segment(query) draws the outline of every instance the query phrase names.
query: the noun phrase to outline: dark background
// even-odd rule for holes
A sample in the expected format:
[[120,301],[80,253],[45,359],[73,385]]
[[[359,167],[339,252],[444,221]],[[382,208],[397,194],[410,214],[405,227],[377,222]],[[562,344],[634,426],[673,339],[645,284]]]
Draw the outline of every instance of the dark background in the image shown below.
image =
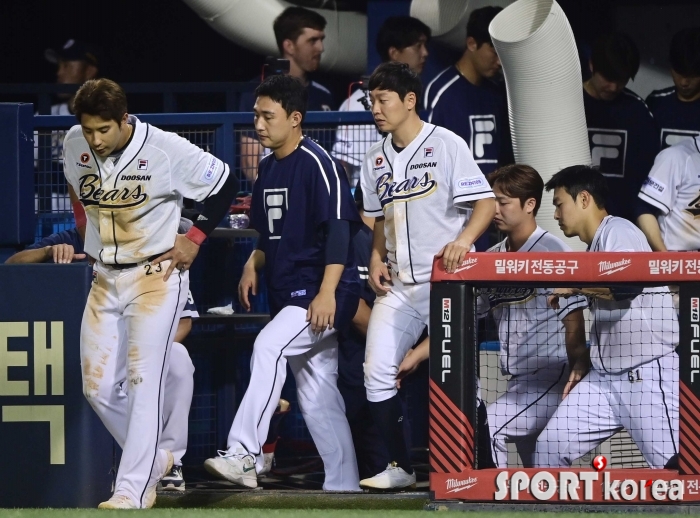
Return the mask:
[[[44,60],[44,49],[60,48],[68,38],[82,39],[101,46],[106,54],[100,75],[122,82],[184,82],[247,81],[259,74],[264,58],[229,41],[211,29],[182,0],[120,0],[113,2],[100,2],[81,0],[5,0],[0,3],[0,64],[0,83],[52,83],[55,79],[55,66]],[[696,0],[560,0],[578,41],[584,46],[598,34],[616,28],[625,30],[633,36],[645,56],[657,63],[664,60],[670,35],[680,27],[700,24],[700,17],[693,17],[700,3]],[[319,74],[315,78],[332,89],[339,103],[345,96],[344,92],[353,77]],[[403,5],[407,15],[410,2],[398,0],[369,0],[374,7],[385,3],[387,12],[394,12]],[[347,0],[340,7],[354,5],[366,13],[367,0],[354,2]],[[431,50],[434,56],[441,50],[433,41]],[[317,4],[315,0],[299,0],[295,3]]]

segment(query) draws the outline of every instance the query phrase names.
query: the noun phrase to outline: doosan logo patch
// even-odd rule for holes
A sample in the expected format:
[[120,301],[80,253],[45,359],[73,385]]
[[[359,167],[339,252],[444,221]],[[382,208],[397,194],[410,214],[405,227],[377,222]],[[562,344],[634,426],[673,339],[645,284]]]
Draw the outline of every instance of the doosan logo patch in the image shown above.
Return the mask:
[[434,149],[433,147],[428,147],[424,148],[424,158],[433,157]]
[[147,170],[148,166],[148,160],[142,159],[138,159],[137,166],[137,170]]
[[484,178],[481,176],[474,176],[470,177],[464,178],[457,181],[457,189],[471,189],[484,187],[486,183]]
[[375,162],[375,166],[378,167],[382,165],[383,161],[383,157],[380,156],[376,158]]
[[86,164],[90,159],[90,155],[87,153],[82,153],[80,157],[80,159],[81,163]]
[[218,163],[218,159],[212,156],[209,161],[206,167],[202,173],[200,177],[200,181],[207,184],[211,184],[214,180],[216,176],[216,174]]

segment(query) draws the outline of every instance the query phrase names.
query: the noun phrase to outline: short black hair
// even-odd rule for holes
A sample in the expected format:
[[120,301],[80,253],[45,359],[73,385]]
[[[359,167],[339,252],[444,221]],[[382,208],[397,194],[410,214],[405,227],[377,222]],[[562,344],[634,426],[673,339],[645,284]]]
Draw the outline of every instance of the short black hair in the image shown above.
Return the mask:
[[307,109],[308,91],[298,78],[287,75],[273,75],[266,78],[255,90],[255,97],[268,97],[275,102],[279,103],[284,109],[289,117],[296,110],[302,114],[302,122]]
[[492,45],[492,39],[489,30],[489,25],[496,15],[503,10],[501,7],[489,6],[472,11],[469,17],[466,28],[466,33],[467,37],[472,37],[476,42],[478,47],[485,43],[488,43]]
[[374,71],[370,77],[368,87],[370,91],[377,89],[392,91],[396,92],[401,100],[403,101],[407,94],[411,92],[415,93],[417,105],[419,104],[422,93],[422,84],[419,77],[407,64],[393,61],[380,64]]
[[316,12],[302,7],[287,7],[274,21],[273,28],[280,55],[283,55],[283,42],[288,39],[295,41],[302,33],[305,28],[310,28],[316,30],[323,31],[326,26],[326,20],[323,16]]
[[694,27],[681,30],[674,35],[671,41],[669,59],[671,67],[676,73],[686,77],[696,77],[700,76],[700,27]]
[[575,165],[563,169],[551,177],[549,181],[545,184],[545,191],[550,191],[560,187],[562,188],[575,200],[582,191],[588,192],[592,197],[599,209],[606,209],[605,204],[608,194],[608,185],[606,180],[602,173],[596,168],[585,165]]
[[633,40],[626,34],[617,32],[602,35],[597,38],[592,47],[591,59],[591,63],[593,71],[599,73],[607,80],[625,82],[634,78],[639,69],[640,61],[639,52],[637,47]]
[[389,50],[392,46],[399,50],[409,47],[417,43],[423,35],[429,40],[431,36],[431,29],[421,21],[416,18],[409,16],[394,16],[386,19],[379,30],[376,41],[376,49],[380,56],[382,61],[385,62],[390,60]]

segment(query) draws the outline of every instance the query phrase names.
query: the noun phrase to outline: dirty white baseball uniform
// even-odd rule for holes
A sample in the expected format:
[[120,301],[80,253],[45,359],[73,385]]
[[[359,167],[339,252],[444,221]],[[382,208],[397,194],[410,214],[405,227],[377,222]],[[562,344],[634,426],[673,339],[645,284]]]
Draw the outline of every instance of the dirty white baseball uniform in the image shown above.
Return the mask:
[[395,377],[399,366],[409,348],[413,346],[429,322],[429,283],[433,259],[443,246],[457,238],[467,224],[470,213],[467,209],[470,202],[485,198],[493,198],[494,194],[463,139],[446,129],[425,122],[423,128],[408,146],[399,152],[393,148],[391,134],[371,147],[364,159],[361,178],[365,213],[371,217],[383,216],[387,251],[392,273],[392,289],[387,295],[377,297],[369,322],[365,364],[365,382],[368,400],[372,402],[384,401],[396,395]]
[[[667,287],[644,288],[641,294],[631,299],[616,301],[591,298],[590,350],[592,369],[586,377],[580,381],[563,401],[537,440],[535,462],[538,467],[566,467],[623,428],[627,429],[651,468],[663,468],[678,450],[678,357],[675,350],[679,340],[679,327],[671,295]],[[633,224],[622,218],[607,216],[599,226],[589,248],[593,252],[651,252],[644,234]],[[608,271],[625,265],[608,265],[603,263],[599,265],[602,279]]]
[[[114,493],[129,496],[140,508],[152,473],[159,473],[164,456],[158,448],[161,439],[164,385],[170,348],[189,289],[177,269],[166,283],[162,280],[169,262],[154,267],[147,260],[172,248],[178,229],[182,199],[186,197],[200,201],[219,191],[230,171],[226,164],[175,134],[163,131],[130,116],[128,122],[134,126],[132,138],[118,156],[100,157],[90,149],[78,125],[70,129],[64,141],[64,173],[85,207],[87,218],[85,251],[95,259],[93,284],[84,313],[81,332],[81,354],[84,394],[110,431],[119,427],[127,430]],[[126,342],[128,397],[127,415],[118,418],[127,423],[109,422],[109,416],[92,400],[98,398],[103,386],[114,387],[118,362],[110,360]]]
[[[573,297],[561,301],[561,308],[555,311],[546,303],[551,289],[541,288],[500,286],[495,288],[485,288],[479,298],[486,303],[478,305],[484,317],[489,307],[497,325],[500,344],[500,362],[502,374],[510,376],[505,393],[487,407],[488,419],[494,461],[497,467],[507,467],[507,442],[514,442],[525,467],[532,467],[535,440],[557,408],[568,378],[569,370],[565,339],[565,328],[562,320],[572,312],[587,307],[588,303],[585,297]],[[572,251],[562,240],[538,226],[518,252],[565,252]],[[489,249],[488,252],[507,252],[507,239]]]
[[700,250],[700,135],[681,142],[662,151],[657,155],[653,166],[639,193],[639,198],[661,211],[658,221],[664,243],[669,251],[681,251]]

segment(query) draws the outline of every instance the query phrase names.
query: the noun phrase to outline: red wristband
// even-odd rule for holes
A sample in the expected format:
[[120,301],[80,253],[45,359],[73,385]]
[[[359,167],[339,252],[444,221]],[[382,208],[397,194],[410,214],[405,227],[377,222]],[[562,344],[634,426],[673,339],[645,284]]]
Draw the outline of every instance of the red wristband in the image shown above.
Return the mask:
[[197,245],[201,245],[204,240],[206,239],[207,235],[199,229],[193,226],[185,235],[185,236]]
[[76,225],[76,227],[85,227],[87,222],[86,214],[83,206],[81,202],[75,200],[72,204]]

